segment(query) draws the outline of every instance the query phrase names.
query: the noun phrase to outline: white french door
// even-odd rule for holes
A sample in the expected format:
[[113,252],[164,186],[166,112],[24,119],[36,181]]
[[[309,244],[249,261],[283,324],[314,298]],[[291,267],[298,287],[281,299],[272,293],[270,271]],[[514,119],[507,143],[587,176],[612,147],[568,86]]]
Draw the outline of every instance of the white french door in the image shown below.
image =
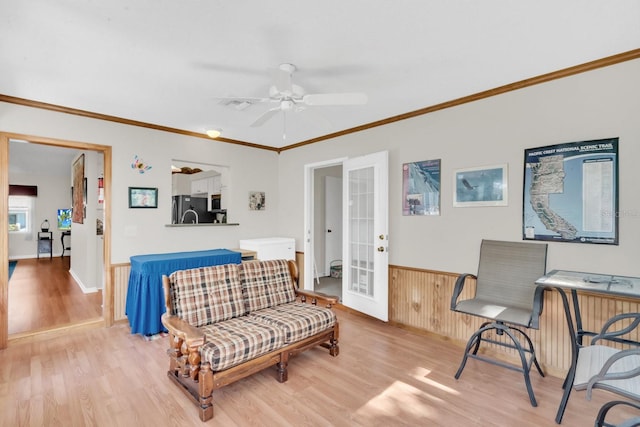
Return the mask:
[[384,321],[388,321],[388,152],[385,151],[345,160],[343,164],[343,270],[342,300],[344,305]]

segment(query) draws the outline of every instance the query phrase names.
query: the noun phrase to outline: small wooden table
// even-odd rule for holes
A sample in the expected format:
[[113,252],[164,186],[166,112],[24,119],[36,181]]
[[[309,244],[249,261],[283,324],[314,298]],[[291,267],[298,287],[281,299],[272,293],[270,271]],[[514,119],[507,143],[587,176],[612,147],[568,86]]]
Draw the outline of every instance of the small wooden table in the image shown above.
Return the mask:
[[40,254],[48,254],[51,260],[53,250],[52,245],[53,247],[53,236],[52,238],[53,233],[49,231],[38,231],[37,258],[40,258]]
[[233,248],[235,249],[229,249],[232,251],[241,253],[241,257],[242,261],[250,261],[257,260],[257,252],[252,250],[243,249],[237,248]]
[[71,242],[69,242],[66,246],[65,243],[65,237],[71,238],[71,230],[65,230],[67,231],[62,231],[61,236],[62,252],[61,257],[64,257],[65,253],[65,251],[70,250],[71,250]]

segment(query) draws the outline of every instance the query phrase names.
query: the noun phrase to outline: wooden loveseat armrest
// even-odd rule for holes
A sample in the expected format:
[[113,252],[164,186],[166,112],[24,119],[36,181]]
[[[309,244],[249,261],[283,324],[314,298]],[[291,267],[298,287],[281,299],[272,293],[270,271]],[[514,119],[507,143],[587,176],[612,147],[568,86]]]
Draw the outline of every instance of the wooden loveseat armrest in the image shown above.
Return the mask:
[[170,349],[168,351],[170,358],[170,370],[175,376],[179,373],[185,377],[189,377],[196,382],[201,368],[201,359],[200,350],[205,342],[205,334],[199,329],[191,325],[177,316],[164,313],[160,319],[169,332]]
[[319,302],[325,306],[331,308],[331,306],[336,304],[340,301],[338,297],[312,291],[304,290],[299,288],[299,270],[296,262],[292,260],[288,260],[288,265],[291,276],[295,286],[296,297],[300,297],[302,302],[307,302],[308,298],[311,303],[315,305]]
[[203,345],[205,341],[205,336],[204,332],[188,323],[182,319],[174,315],[171,315],[164,313],[161,318],[162,323],[167,329],[169,333],[182,340],[189,348],[194,347],[199,347]]
[[330,308],[333,305],[337,304],[339,301],[338,297],[312,291],[296,289],[296,296],[300,297],[302,302],[307,302],[308,299],[312,304],[316,305],[319,303],[322,305]]

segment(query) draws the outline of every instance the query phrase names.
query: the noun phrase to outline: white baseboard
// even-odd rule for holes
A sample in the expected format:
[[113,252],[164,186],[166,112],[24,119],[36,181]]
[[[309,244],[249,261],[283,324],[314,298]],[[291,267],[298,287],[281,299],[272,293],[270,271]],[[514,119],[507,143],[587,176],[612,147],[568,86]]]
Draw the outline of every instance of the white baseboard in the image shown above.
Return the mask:
[[79,286],[83,293],[85,293],[85,294],[98,292],[99,289],[96,287],[86,287],[74,272],[70,268],[69,272]]

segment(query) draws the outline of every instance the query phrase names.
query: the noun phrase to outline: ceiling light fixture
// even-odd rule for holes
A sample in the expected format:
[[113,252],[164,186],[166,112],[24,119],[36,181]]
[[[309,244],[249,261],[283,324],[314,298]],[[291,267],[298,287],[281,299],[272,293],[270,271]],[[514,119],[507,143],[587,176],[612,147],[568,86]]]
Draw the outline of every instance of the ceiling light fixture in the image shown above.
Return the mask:
[[206,134],[211,138],[216,138],[220,136],[221,134],[221,130],[217,129],[208,129],[210,130],[206,130]]

